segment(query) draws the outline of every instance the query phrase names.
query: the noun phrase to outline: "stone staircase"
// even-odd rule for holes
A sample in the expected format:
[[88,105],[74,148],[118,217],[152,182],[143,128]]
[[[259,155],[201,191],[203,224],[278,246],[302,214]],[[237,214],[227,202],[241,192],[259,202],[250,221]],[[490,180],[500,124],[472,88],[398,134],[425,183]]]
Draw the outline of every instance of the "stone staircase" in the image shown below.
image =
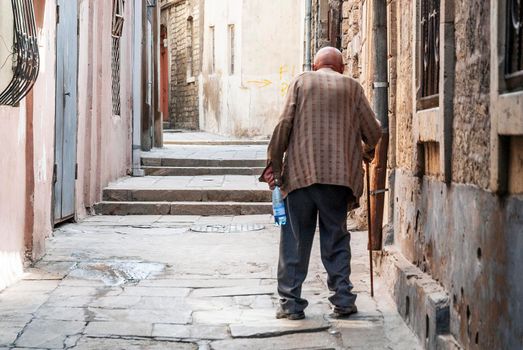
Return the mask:
[[265,184],[257,182],[265,164],[264,154],[267,145],[240,145],[236,144],[213,146],[205,144],[203,145],[178,146],[145,152],[142,157],[142,164],[146,176],[141,178],[126,177],[110,184],[103,192],[103,201],[95,205],[95,214],[108,215],[200,215],[204,216],[219,215],[244,215],[267,214],[272,213],[271,200],[271,193]]

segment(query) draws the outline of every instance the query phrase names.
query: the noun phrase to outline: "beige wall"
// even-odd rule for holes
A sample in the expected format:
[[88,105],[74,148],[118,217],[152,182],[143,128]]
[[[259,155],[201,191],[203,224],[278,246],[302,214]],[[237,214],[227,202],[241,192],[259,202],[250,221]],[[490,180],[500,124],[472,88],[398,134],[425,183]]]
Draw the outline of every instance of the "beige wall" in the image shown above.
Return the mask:
[[53,159],[54,126],[55,28],[55,1],[35,1],[35,8],[41,61],[39,77],[31,93],[23,100],[18,108],[0,106],[0,119],[2,123],[0,130],[0,138],[5,151],[0,158],[0,290],[17,280],[22,275],[25,255],[27,248],[29,258],[39,258],[44,252],[44,239],[51,233],[51,199]]
[[111,82],[111,28],[112,6],[111,2],[96,2],[85,0],[79,0],[80,28],[79,44],[78,111],[78,171],[79,175],[76,188],[76,201],[77,217],[82,217],[88,214],[94,203],[101,200],[101,191],[109,182],[126,175],[131,165],[131,93],[132,73],[131,69],[132,47],[132,1],[125,2],[125,17],[123,35],[121,42],[121,116],[112,115]]
[[[205,16],[203,30],[203,64],[200,78],[200,127],[207,131],[240,136],[267,135],[271,133],[277,121],[279,113],[288,85],[294,77],[302,71],[304,35],[304,3],[299,0],[278,1],[274,0],[206,0],[205,5]],[[229,50],[228,27],[232,23],[235,27],[235,71],[233,75],[229,74]],[[215,26],[215,72],[211,72],[212,58],[210,26]]]

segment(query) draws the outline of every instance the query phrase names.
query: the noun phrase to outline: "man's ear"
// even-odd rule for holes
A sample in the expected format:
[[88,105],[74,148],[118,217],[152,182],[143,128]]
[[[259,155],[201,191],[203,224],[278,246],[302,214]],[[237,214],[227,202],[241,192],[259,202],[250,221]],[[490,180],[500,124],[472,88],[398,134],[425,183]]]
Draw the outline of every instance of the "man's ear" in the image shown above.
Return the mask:
[[312,65],[312,69],[313,71],[317,71],[316,65],[313,63]]

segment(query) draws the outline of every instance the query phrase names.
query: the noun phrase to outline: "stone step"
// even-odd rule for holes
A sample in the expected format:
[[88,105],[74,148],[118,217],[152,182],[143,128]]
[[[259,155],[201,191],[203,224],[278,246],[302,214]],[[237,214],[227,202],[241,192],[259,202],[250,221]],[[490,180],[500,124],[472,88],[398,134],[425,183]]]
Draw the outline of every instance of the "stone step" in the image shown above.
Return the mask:
[[258,145],[267,146],[270,142],[267,140],[174,140],[164,139],[164,145],[199,145],[206,146],[204,145],[221,146],[228,146],[247,145],[245,146],[254,145]]
[[118,201],[163,202],[228,202],[232,201],[237,202],[271,202],[271,192],[267,190],[239,189],[202,189],[198,188],[192,189],[174,189],[126,188],[106,188],[103,192],[103,201]]
[[144,156],[141,160],[142,166],[157,167],[201,167],[242,168],[264,168],[266,165],[266,160],[260,159],[201,159],[179,158],[153,157]]
[[264,168],[260,167],[189,167],[146,167],[141,168],[145,171],[145,175],[152,176],[191,176],[214,175],[259,175],[263,172]]
[[95,213],[101,215],[188,215],[211,216],[226,215],[230,216],[245,215],[253,215],[272,214],[272,208],[271,203],[241,202],[143,202],[135,201],[131,202],[111,201],[105,201],[95,204]]

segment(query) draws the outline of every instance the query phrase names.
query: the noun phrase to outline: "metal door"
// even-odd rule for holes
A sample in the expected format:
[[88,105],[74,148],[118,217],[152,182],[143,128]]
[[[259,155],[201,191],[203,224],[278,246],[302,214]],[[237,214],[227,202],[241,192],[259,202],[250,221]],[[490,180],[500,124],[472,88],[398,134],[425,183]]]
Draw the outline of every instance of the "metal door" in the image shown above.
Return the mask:
[[77,134],[77,64],[78,60],[77,13],[77,0],[57,0],[56,64],[56,81],[55,146],[54,193],[54,219],[55,223],[71,218],[75,212],[75,184],[77,168],[76,164]]

